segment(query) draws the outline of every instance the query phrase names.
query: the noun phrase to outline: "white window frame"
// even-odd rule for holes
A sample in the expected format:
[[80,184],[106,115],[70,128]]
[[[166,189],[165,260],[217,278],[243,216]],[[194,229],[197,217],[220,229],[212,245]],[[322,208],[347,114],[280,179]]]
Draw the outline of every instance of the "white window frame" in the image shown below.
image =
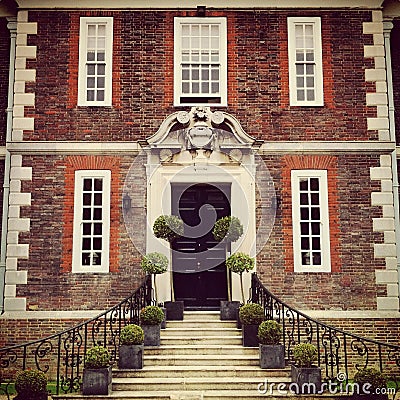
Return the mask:
[[[113,39],[113,17],[80,17],[79,57],[78,88],[78,106],[112,106],[112,61]],[[88,33],[88,25],[105,25],[106,29],[105,58],[105,86],[104,101],[91,101],[87,100],[87,61]]]
[[[212,17],[208,18],[188,17],[175,17],[174,20],[174,106],[179,106],[212,105],[227,106],[227,26],[226,17]],[[181,77],[182,75],[181,69],[182,57],[181,45],[182,29],[183,24],[218,24],[220,27],[220,37],[219,50],[220,60],[219,93],[220,101],[211,102],[203,100],[213,96],[190,95],[186,95],[182,93]],[[198,101],[190,102],[182,102],[181,97],[198,97]]]
[[[293,250],[294,250],[294,272],[331,272],[330,239],[329,216],[328,186],[327,179],[327,170],[291,170],[291,177],[292,203]],[[299,183],[301,178],[319,178],[319,193],[320,215],[320,225],[321,265],[315,266],[303,264],[301,254],[301,235],[300,196]]]
[[[74,210],[73,240],[72,273],[109,273],[110,219],[111,189],[111,170],[79,170],[75,172]],[[82,229],[84,221],[83,218],[83,182],[85,178],[102,178],[103,182],[102,189],[102,219],[100,220],[102,224],[102,245],[101,249],[102,253],[102,264],[98,266],[97,265],[91,266],[82,265],[82,248],[83,234]]]
[[[290,104],[292,106],[324,106],[323,81],[322,46],[321,23],[321,17],[288,17],[287,21],[288,27],[288,51],[289,73],[289,82]],[[314,33],[313,37],[314,41],[314,57],[315,73],[314,77],[315,97],[314,101],[310,100],[297,100],[297,87],[296,64],[296,42],[295,27],[300,24],[312,24],[314,28]]]

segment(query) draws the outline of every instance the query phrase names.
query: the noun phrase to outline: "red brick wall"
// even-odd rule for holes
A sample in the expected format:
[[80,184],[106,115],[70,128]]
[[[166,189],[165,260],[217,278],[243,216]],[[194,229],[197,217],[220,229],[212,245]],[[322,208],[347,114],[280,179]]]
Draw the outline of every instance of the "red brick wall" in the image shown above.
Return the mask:
[[[140,255],[134,247],[126,231],[123,219],[120,211],[122,195],[122,183],[134,158],[128,157],[102,157],[24,156],[23,160],[24,166],[33,166],[33,181],[23,182],[23,191],[32,192],[32,205],[21,209],[22,216],[31,218],[31,232],[20,234],[20,243],[30,243],[29,260],[19,260],[19,270],[28,270],[28,285],[18,285],[18,296],[27,297],[27,309],[50,310],[93,309],[102,309],[110,307],[132,292],[144,278],[139,265]],[[74,169],[85,168],[112,169],[111,230],[110,257],[110,274],[72,274],[71,269],[73,207],[73,183]]]
[[[361,140],[376,139],[376,132],[366,132],[366,115],[374,116],[374,110],[365,106],[365,91],[374,87],[364,82],[364,68],[372,68],[372,61],[363,58],[363,45],[372,44],[372,35],[362,35],[362,22],[372,20],[370,11],[314,11],[211,12],[207,15],[228,16],[228,70],[229,82],[228,111],[237,117],[249,134],[268,140]],[[113,107],[77,107],[78,25],[80,15],[111,15],[102,11],[82,12],[30,11],[29,21],[38,21],[38,35],[29,35],[29,44],[38,46],[37,61],[30,61],[29,65],[37,70],[37,82],[29,85],[29,90],[36,91],[36,108],[29,111],[35,118],[35,132],[26,133],[26,139],[63,140],[135,140],[150,136],[156,131],[164,117],[173,112],[173,16],[191,13],[151,11],[145,12],[113,12],[114,20]],[[295,15],[322,16],[325,107],[298,108],[288,106],[287,33],[287,17]]]
[[[372,242],[383,242],[382,234],[372,232],[372,218],[380,216],[379,207],[370,206],[370,192],[380,190],[379,184],[370,180],[369,167],[379,165],[379,156],[343,155],[341,156],[263,157],[274,181],[276,193],[280,201],[273,230],[265,247],[258,257],[258,272],[263,283],[277,296],[291,305],[300,309],[306,308],[321,309],[332,307],[345,310],[358,309],[376,309],[376,295],[386,296],[386,289],[385,285],[375,286],[375,269],[384,267],[384,260],[374,259]],[[290,170],[294,167],[307,169],[314,165],[328,170],[328,185],[330,200],[330,218],[332,241],[331,251],[332,255],[332,273],[293,273],[292,234],[290,180]]]
[[400,19],[393,20],[394,26],[391,33],[391,48],[392,66],[393,84],[394,96],[395,114],[396,136],[397,145],[400,145],[400,54],[399,50],[400,46]]
[[7,116],[6,111],[8,99],[8,80],[9,74],[10,36],[9,31],[7,27],[7,22],[6,18],[0,18],[0,145],[5,145],[6,131],[6,124]]

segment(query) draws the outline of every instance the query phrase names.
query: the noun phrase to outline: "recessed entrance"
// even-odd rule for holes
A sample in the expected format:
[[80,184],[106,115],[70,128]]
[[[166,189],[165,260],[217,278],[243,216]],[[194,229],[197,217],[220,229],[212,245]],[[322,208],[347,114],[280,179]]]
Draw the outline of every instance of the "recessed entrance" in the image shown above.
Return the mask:
[[199,310],[203,309],[212,310],[219,309],[221,300],[227,300],[228,291],[227,284],[227,276],[225,263],[226,253],[226,245],[215,241],[212,232],[215,221],[220,218],[231,214],[230,200],[231,184],[172,184],[172,214],[180,216],[185,224],[184,237],[176,240],[173,246],[173,254],[172,259],[175,299],[184,301],[186,310]]

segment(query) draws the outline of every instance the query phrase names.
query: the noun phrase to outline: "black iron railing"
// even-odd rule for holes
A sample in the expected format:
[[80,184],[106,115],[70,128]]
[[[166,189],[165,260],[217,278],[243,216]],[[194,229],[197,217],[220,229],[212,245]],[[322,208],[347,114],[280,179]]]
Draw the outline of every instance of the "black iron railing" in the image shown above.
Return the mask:
[[291,365],[293,361],[293,347],[297,344],[303,342],[314,344],[318,350],[318,364],[321,368],[326,381],[348,383],[357,371],[366,368],[375,368],[384,373],[397,393],[400,389],[400,346],[380,342],[349,333],[311,318],[303,313],[289,306],[272,294],[262,283],[256,274],[252,274],[251,302],[260,304],[264,307],[266,319],[276,319],[283,327],[283,341],[286,357]]
[[15,380],[15,375],[17,371],[29,369],[39,370],[45,373],[50,380],[56,380],[56,394],[74,392],[79,390],[82,376],[86,351],[93,346],[101,345],[109,349],[111,362],[115,362],[118,348],[120,331],[125,325],[133,323],[138,325],[140,311],[143,307],[152,303],[152,293],[151,278],[149,274],[145,279],[141,286],[132,294],[115,306],[92,319],[67,330],[44,339],[0,349],[0,394],[6,394],[9,400],[11,383]]

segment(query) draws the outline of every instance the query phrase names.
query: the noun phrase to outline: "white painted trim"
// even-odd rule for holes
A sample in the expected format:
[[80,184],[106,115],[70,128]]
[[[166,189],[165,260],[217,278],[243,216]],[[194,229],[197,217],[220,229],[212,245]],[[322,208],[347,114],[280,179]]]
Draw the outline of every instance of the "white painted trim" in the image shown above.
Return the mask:
[[[227,26],[226,17],[212,17],[208,18],[188,17],[175,17],[174,20],[174,106],[197,106],[201,105],[212,106],[227,106],[227,71],[228,67],[227,56]],[[199,96],[199,101],[194,104],[190,103],[181,103],[181,97],[185,97],[181,92],[181,41],[181,28],[182,24],[216,24],[220,26],[220,39],[219,43],[220,61],[220,95],[221,101],[215,103],[203,102],[200,100],[211,96]],[[189,97],[195,97],[195,95]]]
[[[323,89],[323,77],[322,54],[321,17],[287,17],[288,33],[288,51],[289,73],[289,84],[290,106],[324,106]],[[297,86],[296,63],[296,41],[295,26],[298,24],[309,24],[313,25],[314,59],[315,70],[314,81],[315,88],[314,92],[315,98],[312,102],[307,100],[302,101],[297,99]]]
[[[80,20],[79,55],[78,86],[78,106],[112,106],[112,70],[113,48],[113,17],[81,17]],[[105,90],[104,101],[90,101],[86,100],[86,67],[87,45],[87,24],[105,24],[106,30],[105,59]]]
[[[111,192],[111,170],[79,170],[75,172],[74,208],[73,241],[72,270],[73,273],[109,273],[109,258],[110,236],[110,214]],[[81,233],[82,215],[82,183],[84,178],[92,178],[95,177],[103,178],[102,205],[102,219],[101,221],[103,225],[102,232],[102,264],[99,266],[90,266],[86,267],[81,265],[82,231]]]
[[[19,7],[23,9],[36,8],[48,8],[52,9],[73,8],[100,8],[115,9],[119,8],[128,9],[183,9],[196,8],[199,4],[198,0],[186,0],[183,6],[174,0],[163,0],[161,7],[159,0],[148,0],[144,2],[140,0],[114,0],[112,1],[102,0],[17,0]],[[317,9],[338,8],[368,8],[375,9],[381,7],[383,2],[382,0],[333,0],[321,3],[319,0],[304,0],[300,2],[295,0],[255,0],[251,1],[245,0],[205,0],[200,3],[210,8],[233,8],[237,9],[272,8],[313,8]]]
[[[294,272],[298,273],[305,272],[331,272],[330,245],[329,215],[328,200],[328,195],[327,170],[291,170],[291,177],[292,201],[292,220],[293,232]],[[317,266],[303,265],[301,255],[301,246],[300,217],[300,203],[299,180],[302,178],[319,178],[320,222],[321,258],[321,265]]]
[[[146,252],[160,252],[170,258],[170,248],[167,242],[157,239],[152,232],[153,223],[158,216],[171,213],[171,183],[231,183],[231,214],[238,217],[244,225],[245,232],[241,239],[232,244],[232,252],[240,251],[255,256],[256,249],[254,239],[256,235],[255,207],[256,201],[255,189],[250,165],[245,166],[211,164],[182,166],[178,164],[170,166],[152,165],[148,170],[147,209],[147,231]],[[158,295],[159,301],[170,300],[170,274],[161,274],[158,280]],[[239,276],[233,273],[232,288],[232,300],[241,300]],[[251,282],[251,274],[247,273],[243,275],[246,294],[250,288]]]
[[[25,142],[11,142],[7,144],[7,150],[14,154],[49,154],[53,155],[80,154],[137,154],[141,149],[140,143],[134,142],[86,142],[72,141],[68,142],[60,141],[29,141]],[[301,153],[299,154],[314,153],[338,154],[345,153],[379,153],[390,152],[396,149],[394,142],[362,141],[317,141],[303,142],[299,141],[279,142],[264,142],[256,152],[262,155],[272,154]],[[0,145],[0,159],[5,153],[5,147]],[[397,154],[400,159],[400,147],[397,147]]]

